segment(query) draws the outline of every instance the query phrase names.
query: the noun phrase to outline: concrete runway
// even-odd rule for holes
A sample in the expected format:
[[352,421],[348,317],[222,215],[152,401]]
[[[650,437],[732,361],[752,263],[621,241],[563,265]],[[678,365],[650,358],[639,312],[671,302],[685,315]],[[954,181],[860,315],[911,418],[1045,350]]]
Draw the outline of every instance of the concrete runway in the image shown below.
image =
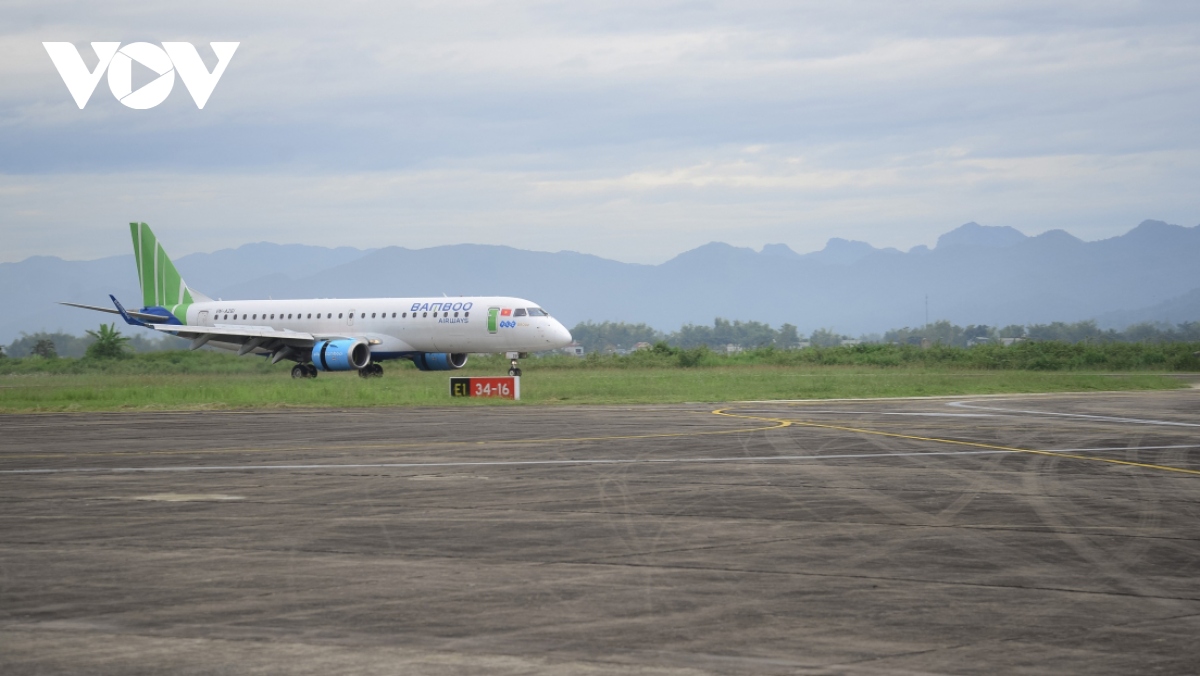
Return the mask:
[[657,674],[1198,673],[1200,659],[1200,390],[1168,392],[946,399],[617,407],[525,407],[284,412],[36,415],[0,416],[0,673],[177,674]]

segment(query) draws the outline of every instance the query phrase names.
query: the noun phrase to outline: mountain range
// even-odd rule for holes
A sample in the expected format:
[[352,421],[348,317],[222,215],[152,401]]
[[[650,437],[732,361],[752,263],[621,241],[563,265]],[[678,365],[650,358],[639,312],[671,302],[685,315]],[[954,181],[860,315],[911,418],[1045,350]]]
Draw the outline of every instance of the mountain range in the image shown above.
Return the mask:
[[[907,252],[834,237],[821,251],[799,254],[783,244],[768,244],[759,251],[712,242],[657,265],[630,264],[574,252],[538,252],[491,245],[462,244],[413,250],[401,247],[359,249],[261,243],[181,257],[175,263],[189,285],[216,299],[335,297],[512,295],[540,302],[569,327],[582,320],[642,322],[668,332],[686,323],[710,324],[714,318],[796,325],[804,333],[821,327],[852,335],[922,324],[928,319],[996,326],[1096,319],[1102,326],[1119,328],[1138,321],[1200,321],[1200,226],[1184,227],[1148,219],[1122,236],[1087,243],[1059,229],[1028,237],[1014,228],[967,223],[941,236],[934,247],[917,246]],[[108,306],[108,292],[130,306],[141,305],[132,254],[82,262],[42,256],[0,266],[0,343],[8,343],[22,333],[60,330],[77,334],[113,318],[55,304],[66,301]]]

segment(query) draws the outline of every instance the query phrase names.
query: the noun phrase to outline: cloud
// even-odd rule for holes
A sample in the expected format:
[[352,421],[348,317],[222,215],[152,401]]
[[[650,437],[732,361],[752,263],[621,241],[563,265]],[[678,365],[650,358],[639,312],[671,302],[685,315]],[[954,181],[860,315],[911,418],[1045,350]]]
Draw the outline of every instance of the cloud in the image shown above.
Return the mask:
[[686,249],[716,240],[755,248],[767,242],[785,242],[800,251],[820,249],[829,236],[865,239],[878,246],[912,247],[971,219],[990,224],[1017,224],[1031,234],[1062,226],[1090,240],[1120,234],[1148,216],[1186,223],[1194,206],[1194,177],[1200,169],[1195,153],[1168,150],[1138,154],[979,157],[966,148],[948,148],[845,164],[841,148],[764,147],[708,149],[680,162],[676,151],[640,155],[635,170],[618,161],[585,169],[474,167],[470,160],[442,167],[329,173],[325,172],[130,172],[0,176],[0,222],[24,224],[4,252],[10,261],[41,252],[84,259],[125,252],[123,223],[135,220],[153,223],[176,256],[264,240],[361,247],[397,245],[418,248],[458,242],[494,243],[538,250],[578,250],[631,262],[661,262]]
[[[140,3],[10,2],[0,41],[0,224],[21,236],[2,257],[59,252],[90,239],[88,222],[158,219],[213,233],[206,240],[188,234],[184,247],[215,248],[250,240],[317,241],[332,221],[363,245],[473,241],[583,250],[626,260],[658,260],[713,238],[751,246],[778,240],[809,250],[838,235],[908,248],[969,219],[1032,231],[1068,226],[1085,239],[1114,234],[1147,217],[1199,221],[1188,187],[1196,185],[1200,131],[1191,112],[1200,107],[1200,8],[1185,2],[860,2],[342,3],[334,14],[325,3],[207,3],[175,7]],[[70,40],[82,48],[96,39],[193,41],[212,66],[208,40],[238,40],[241,46],[205,109],[198,111],[180,85],[160,108],[126,110],[101,85],[85,110],[76,109],[41,47],[42,40]],[[344,223],[386,226],[381,234]]]

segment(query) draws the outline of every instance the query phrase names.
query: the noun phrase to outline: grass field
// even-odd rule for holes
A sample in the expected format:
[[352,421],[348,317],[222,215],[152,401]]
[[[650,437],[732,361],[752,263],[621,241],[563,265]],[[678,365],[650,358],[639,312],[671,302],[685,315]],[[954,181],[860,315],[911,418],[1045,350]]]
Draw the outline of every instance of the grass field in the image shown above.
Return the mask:
[[763,399],[841,398],[1082,391],[1172,389],[1186,384],[1163,373],[1134,372],[1106,374],[1066,371],[984,370],[843,366],[721,365],[717,366],[622,368],[617,367],[561,368],[531,360],[522,363],[521,403],[448,397],[448,378],[452,375],[501,375],[505,362],[493,358],[458,372],[421,373],[409,367],[389,366],[384,378],[362,379],[354,373],[323,374],[315,380],[292,380],[287,364],[271,367],[261,360],[244,361],[249,368],[214,372],[138,373],[125,368],[110,371],[58,372],[35,371],[0,375],[0,412],[231,409],[305,407],[352,408],[386,406],[408,406],[712,402]]

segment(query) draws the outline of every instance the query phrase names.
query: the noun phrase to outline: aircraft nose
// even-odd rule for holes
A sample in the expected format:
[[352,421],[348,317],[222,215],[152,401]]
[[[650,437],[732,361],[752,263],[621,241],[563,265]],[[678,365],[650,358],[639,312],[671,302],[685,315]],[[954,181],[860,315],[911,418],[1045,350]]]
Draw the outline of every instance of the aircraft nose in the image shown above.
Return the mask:
[[564,347],[570,345],[573,339],[570,332],[559,322],[555,319],[551,333],[553,342],[556,344],[556,347]]

